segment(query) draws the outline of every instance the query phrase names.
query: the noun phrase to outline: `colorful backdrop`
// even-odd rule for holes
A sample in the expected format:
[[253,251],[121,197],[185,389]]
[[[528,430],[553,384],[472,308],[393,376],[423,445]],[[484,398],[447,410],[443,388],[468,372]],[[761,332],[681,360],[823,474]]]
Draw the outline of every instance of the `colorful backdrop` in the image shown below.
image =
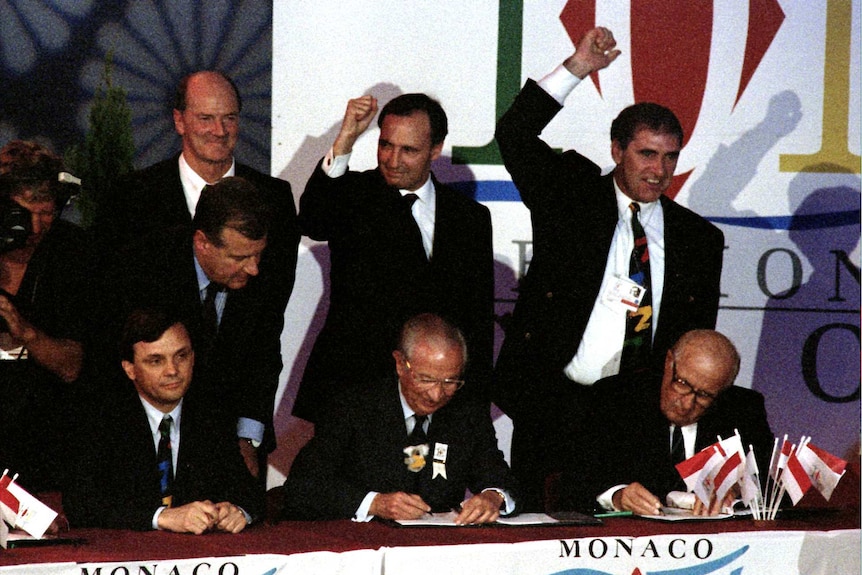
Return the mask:
[[[450,134],[435,173],[490,207],[493,216],[499,344],[519,279],[528,267],[531,254],[529,216],[500,161],[493,139],[494,123],[527,77],[539,78],[568,56],[579,33],[599,23],[612,29],[624,54],[609,68],[578,88],[543,137],[557,148],[575,148],[610,170],[609,124],[621,108],[637,100],[654,100],[674,108],[688,133],[671,196],[719,225],[727,237],[718,328],[732,338],[744,356],[738,384],[764,392],[773,431],[796,438],[802,433],[813,434],[815,443],[841,455],[858,452],[860,419],[860,0],[487,0],[472,2],[449,0],[302,0],[197,2],[190,0],[0,0],[0,59],[3,87],[0,103],[0,139],[39,138],[60,150],[82,139],[89,101],[98,84],[106,53],[113,52],[115,82],[129,91],[140,168],[167,156],[179,147],[170,122],[169,103],[175,81],[188,71],[206,67],[222,68],[237,80],[244,97],[240,159],[292,182],[297,200],[308,176],[335,136],[348,98],[370,93],[385,101],[402,92],[425,91],[440,99],[450,116]],[[284,365],[276,413],[280,445],[271,462],[270,484],[279,483],[310,428],[289,416],[306,357],[327,310],[327,246],[302,240],[296,288],[287,312],[283,343]],[[351,167],[363,169],[375,166],[376,130],[370,130],[358,143]],[[502,447],[507,448],[511,425],[505,415],[494,412]]]

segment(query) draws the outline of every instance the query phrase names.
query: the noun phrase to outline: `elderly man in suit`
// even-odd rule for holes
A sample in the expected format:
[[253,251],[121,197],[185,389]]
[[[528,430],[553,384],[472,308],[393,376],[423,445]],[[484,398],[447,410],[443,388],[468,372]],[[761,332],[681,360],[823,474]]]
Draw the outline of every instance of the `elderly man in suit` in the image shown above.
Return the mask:
[[[393,352],[397,377],[390,376],[380,385],[359,385],[341,391],[317,423],[315,436],[300,452],[285,483],[285,498],[288,517],[307,519],[351,518],[361,522],[376,517],[391,519],[416,519],[428,512],[459,510],[455,523],[464,524],[494,522],[499,515],[513,512],[515,504],[512,480],[508,468],[498,447],[488,408],[473,401],[463,401],[454,394],[466,383],[461,379],[467,356],[467,348],[461,331],[434,314],[421,314],[405,323],[397,350]],[[464,501],[466,488],[474,495]]]
[[209,531],[239,532],[263,513],[263,494],[244,465],[236,443],[214,423],[210,409],[186,395],[192,385],[195,356],[188,330],[175,316],[156,310],[135,310],[126,321],[120,341],[121,364],[127,380],[99,398],[88,424],[77,433],[79,457],[72,471],[75,477],[64,497],[66,511],[73,526],[147,530],[152,529],[199,534]]
[[556,439],[577,434],[577,424],[589,407],[589,385],[598,379],[618,373],[631,373],[661,362],[667,349],[683,333],[694,328],[715,328],[724,237],[716,227],[663,194],[670,187],[683,141],[683,131],[674,113],[660,105],[642,102],[624,109],[611,126],[611,154],[616,168],[605,176],[597,165],[573,150],[559,155],[538,136],[560,109],[567,95],[584,77],[609,65],[619,55],[612,33],[603,27],[589,31],[577,44],[576,52],[540,82],[529,80],[497,125],[496,137],[506,166],[532,216],[533,252],[529,270],[520,287],[516,306],[497,362],[493,399],[513,420],[512,469],[529,490],[531,506],[539,506],[545,474],[555,470],[556,453],[565,448]]
[[[565,459],[568,465],[561,484],[564,506],[591,509],[598,504],[603,509],[630,511],[642,515],[656,515],[669,491],[685,491],[685,486],[674,465],[722,438],[728,438],[739,432],[745,449],[752,445],[761,470],[767,468],[773,445],[773,436],[768,423],[762,395],[752,390],[733,385],[739,366],[739,356],[734,346],[723,334],[710,330],[693,330],[684,334],[665,355],[664,370],[614,376],[601,380],[594,385],[595,399],[602,405],[587,420],[580,450]],[[697,503],[695,513],[717,513],[726,501],[715,501],[708,507]]]
[[197,372],[202,381],[191,392],[204,398],[214,411],[223,415],[224,424],[232,428],[251,472],[258,477],[264,453],[274,448],[273,416],[275,395],[281,370],[280,339],[283,316],[273,313],[268,298],[274,278],[261,270],[268,239],[272,213],[263,193],[248,181],[238,177],[229,177],[202,190],[192,227],[180,225],[144,237],[124,249],[118,263],[108,270],[105,293],[108,324],[140,307],[164,306],[186,322],[197,349]]
[[367,130],[377,111],[377,101],[371,95],[349,100],[339,134],[332,147],[313,174],[300,201],[300,224],[304,235],[330,243],[330,296],[328,316],[310,354],[294,408],[294,414],[314,423],[329,406],[329,398],[347,377],[372,382],[393,372],[391,353],[403,322],[417,313],[430,312],[445,316],[463,331],[471,351],[471,361],[465,370],[472,387],[465,394],[484,398],[484,389],[492,367],[493,329],[493,261],[490,210],[434,179],[430,164],[440,157],[448,127],[446,115],[439,103],[424,94],[404,94],[390,101],[379,114],[378,168],[360,173],[346,169],[355,141]]

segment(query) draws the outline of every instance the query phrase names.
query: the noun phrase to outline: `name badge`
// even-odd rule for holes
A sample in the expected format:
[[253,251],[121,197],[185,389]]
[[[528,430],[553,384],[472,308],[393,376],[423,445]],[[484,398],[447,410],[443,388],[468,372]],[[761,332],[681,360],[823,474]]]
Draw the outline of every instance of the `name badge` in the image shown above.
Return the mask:
[[646,294],[647,289],[628,278],[618,276],[609,282],[601,297],[602,304],[613,310],[622,312],[637,311],[642,300]]

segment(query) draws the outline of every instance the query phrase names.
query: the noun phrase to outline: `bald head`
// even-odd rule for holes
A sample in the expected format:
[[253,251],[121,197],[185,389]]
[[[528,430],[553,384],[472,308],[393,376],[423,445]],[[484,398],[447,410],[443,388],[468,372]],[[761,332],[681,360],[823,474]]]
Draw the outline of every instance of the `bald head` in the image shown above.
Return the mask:
[[724,381],[723,389],[732,385],[739,371],[740,358],[736,348],[728,338],[719,332],[711,330],[693,330],[684,334],[671,349],[678,363],[695,363],[714,374],[717,378]]
[[672,424],[683,426],[696,422],[705,412],[719,394],[732,385],[739,370],[739,356],[737,350],[727,337],[715,331],[709,330],[696,330],[685,333],[667,354],[661,391],[661,410]]

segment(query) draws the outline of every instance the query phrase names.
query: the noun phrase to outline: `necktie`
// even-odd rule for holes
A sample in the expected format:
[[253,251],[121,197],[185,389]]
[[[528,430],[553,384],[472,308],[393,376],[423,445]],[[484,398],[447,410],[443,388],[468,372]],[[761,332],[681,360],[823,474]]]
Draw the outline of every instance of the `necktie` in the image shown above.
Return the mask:
[[173,476],[172,448],[170,435],[172,420],[171,415],[165,415],[160,423],[159,428],[160,438],[157,453],[158,469],[160,481],[160,492],[162,499],[162,505],[171,506],[172,500],[172,494],[171,487]]
[[[410,470],[408,481],[406,488],[409,492],[422,495],[424,492],[424,480],[426,463],[430,459],[430,455],[426,453],[421,455],[414,449],[411,454],[413,454],[412,465],[408,466]],[[415,423],[413,429],[408,437],[408,447],[423,446],[427,448],[427,443],[428,439],[424,429],[424,424],[428,416],[415,414],[413,416]]]
[[415,423],[414,427],[409,437],[409,445],[419,445],[427,442],[427,436],[424,429],[424,425],[427,419],[427,415],[419,415],[415,414],[413,415]]
[[680,425],[675,425],[674,428],[671,441],[671,455],[672,463],[675,465],[685,460],[685,446]]
[[205,297],[203,303],[203,319],[205,327],[208,333],[215,335],[218,331],[218,317],[216,307],[216,297],[222,288],[213,282],[210,282],[205,289]]
[[409,193],[402,196],[402,200],[404,208],[404,214],[406,219],[404,221],[408,231],[410,251],[418,260],[416,261],[427,262],[427,256],[419,227],[412,213],[412,205],[419,199],[417,194],[413,193]]
[[637,311],[629,311],[626,320],[626,329],[622,352],[620,369],[621,373],[633,371],[647,366],[651,347],[651,319],[652,315],[651,294],[651,282],[648,245],[645,232],[639,220],[638,215],[640,208],[639,204],[633,202],[628,206],[632,213],[631,220],[634,242],[634,246],[630,257],[629,276],[632,281],[646,288],[646,292],[641,300]]

